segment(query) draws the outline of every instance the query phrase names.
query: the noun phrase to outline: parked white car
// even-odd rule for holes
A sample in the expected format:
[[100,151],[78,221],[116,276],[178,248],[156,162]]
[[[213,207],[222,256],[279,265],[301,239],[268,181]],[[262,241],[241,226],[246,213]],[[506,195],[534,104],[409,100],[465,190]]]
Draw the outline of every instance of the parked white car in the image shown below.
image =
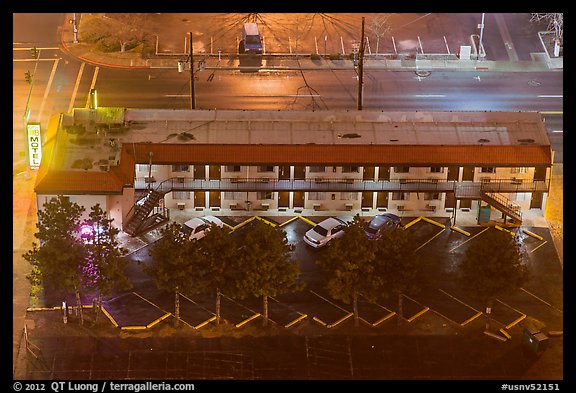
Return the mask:
[[343,236],[346,225],[346,222],[338,218],[332,217],[324,220],[317,224],[305,234],[304,241],[309,245],[315,248],[324,247],[330,240]]
[[215,224],[222,229],[224,223],[218,218],[214,216],[208,215],[207,216],[197,217],[190,219],[183,224],[191,230],[189,240],[199,240],[203,238],[207,233],[210,229],[211,224]]

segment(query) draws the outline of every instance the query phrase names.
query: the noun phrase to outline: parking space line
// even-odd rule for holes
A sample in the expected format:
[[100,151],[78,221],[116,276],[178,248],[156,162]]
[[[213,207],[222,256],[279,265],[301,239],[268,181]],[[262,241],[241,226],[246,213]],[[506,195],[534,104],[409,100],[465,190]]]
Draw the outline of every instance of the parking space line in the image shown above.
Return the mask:
[[527,315],[511,306],[505,303],[498,299],[494,299],[503,305],[511,309],[521,315],[517,319],[505,326],[505,329],[509,329],[517,324],[523,320],[527,317]]
[[265,219],[259,216],[255,216],[256,219],[261,221],[265,223],[274,227],[278,226],[278,224],[271,221]]
[[108,318],[115,327],[118,328],[119,326],[115,319],[112,316],[104,307],[103,305],[101,308],[101,310],[104,314],[104,315],[108,317]]
[[470,318],[463,322],[458,325],[464,326],[472,321],[482,315],[482,312],[478,310],[457,298],[445,291],[439,288],[438,290],[454,300],[467,307],[476,312],[476,314]]
[[280,224],[279,223],[279,227],[282,227],[289,224],[290,223],[298,219],[301,216],[295,216],[286,221]]
[[296,216],[298,217],[307,223],[313,226],[315,226],[317,223],[305,217],[301,216]]
[[547,243],[547,241],[545,241],[539,245],[529,252],[532,253]]
[[456,246],[449,250],[448,252],[452,252],[453,251],[457,248],[463,245],[469,241],[473,239],[481,234],[486,231],[490,229],[490,227],[488,227],[486,228],[480,232],[473,236]]
[[421,217],[419,217],[415,219],[407,224],[403,226],[403,229],[407,229],[411,226],[415,224],[423,218]]
[[255,220],[255,216],[253,216],[233,227],[232,228],[233,231],[238,229],[244,226],[250,222],[254,220]]
[[519,289],[523,291],[527,294],[531,296],[545,304],[551,307],[560,312],[564,312],[562,310],[557,308],[548,302],[539,297],[523,288],[521,288]]
[[349,312],[349,311],[343,308],[332,302],[328,299],[327,299],[315,292],[311,290],[308,291],[315,295],[319,297],[323,300],[337,308],[347,313]]
[[205,326],[216,319],[216,315],[211,311],[200,305],[185,295],[179,292],[178,291],[179,296],[183,298],[198,307],[210,314],[212,314],[212,317],[196,325],[192,325],[185,321],[184,319],[180,318],[180,321],[184,323],[188,326],[194,329],[199,329]]
[[[282,305],[287,308],[291,311],[297,314],[299,314],[299,317],[298,317],[292,321],[291,321],[284,325],[285,328],[288,328],[301,321],[308,317],[308,315],[300,312],[287,305],[282,303],[273,297],[272,296],[268,296],[269,300],[270,300]],[[278,322],[272,321],[276,323]],[[268,319],[272,320],[271,318]]]
[[401,296],[403,296],[413,302],[423,307],[423,309],[406,320],[409,322],[411,322],[413,321],[425,313],[430,310],[430,308],[426,306],[425,306],[417,301],[404,294],[401,294]]
[[261,316],[261,314],[251,309],[240,303],[225,295],[221,293],[221,296],[250,312],[254,314],[236,324],[235,323],[235,327],[240,327],[249,322],[255,319],[260,316]]
[[419,247],[413,252],[416,252],[420,250],[420,249],[430,242],[435,238],[445,231],[445,227],[442,228],[442,229],[431,238]]

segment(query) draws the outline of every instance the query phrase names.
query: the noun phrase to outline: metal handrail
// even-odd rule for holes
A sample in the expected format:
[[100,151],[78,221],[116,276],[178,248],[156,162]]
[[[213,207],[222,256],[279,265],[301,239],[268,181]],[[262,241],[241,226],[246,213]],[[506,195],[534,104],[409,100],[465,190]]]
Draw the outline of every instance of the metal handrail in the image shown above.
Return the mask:
[[[347,178],[320,178],[298,179],[252,178],[228,178],[207,180],[184,177],[174,177],[165,180],[155,185],[154,189],[162,194],[173,191],[188,191],[201,190],[230,191],[291,191],[348,191],[352,192],[373,191],[442,192],[455,192],[457,186],[478,186],[481,192],[534,192],[541,191],[546,193],[549,189],[550,179],[529,181],[526,179],[521,183],[508,179],[493,179],[489,182],[479,182],[424,178],[418,179],[370,180]],[[143,180],[137,179],[134,184],[136,189],[145,189],[150,185]]]

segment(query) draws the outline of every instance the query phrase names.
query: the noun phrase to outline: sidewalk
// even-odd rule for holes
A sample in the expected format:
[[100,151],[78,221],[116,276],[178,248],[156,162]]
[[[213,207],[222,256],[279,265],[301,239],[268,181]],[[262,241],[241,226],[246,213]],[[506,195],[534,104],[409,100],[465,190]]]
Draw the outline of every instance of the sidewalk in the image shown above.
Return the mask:
[[[465,71],[531,72],[563,70],[563,65],[561,61],[550,62],[544,54],[533,54],[533,61],[515,61],[465,60],[435,60],[408,58],[387,59],[382,55],[364,55],[364,66],[366,70],[375,69],[394,71],[416,71],[420,70]],[[186,58],[186,54],[157,54],[148,59],[144,59],[139,52],[107,53],[95,50],[93,45],[85,43],[73,43],[73,34],[71,25],[64,25],[62,29],[61,42],[62,49],[78,59],[98,66],[116,68],[163,68],[178,69],[178,61]],[[354,70],[354,61],[347,59],[331,60],[322,55],[318,60],[311,59],[309,54],[285,54],[262,54],[262,66],[254,68],[265,70],[303,70],[307,71],[336,70]],[[237,53],[224,53],[218,54],[202,52],[193,54],[195,58],[207,61],[205,70],[236,70],[255,67],[243,67]]]

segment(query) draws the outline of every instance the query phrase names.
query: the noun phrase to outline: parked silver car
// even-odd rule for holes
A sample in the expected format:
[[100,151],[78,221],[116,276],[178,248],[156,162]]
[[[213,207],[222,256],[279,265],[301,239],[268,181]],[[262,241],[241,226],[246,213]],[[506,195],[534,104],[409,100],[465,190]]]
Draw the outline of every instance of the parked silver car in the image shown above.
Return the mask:
[[346,222],[338,218],[332,217],[324,220],[317,224],[304,235],[304,241],[309,245],[315,248],[324,247],[330,240],[343,236]]
[[207,216],[197,217],[190,219],[183,224],[191,230],[189,240],[200,240],[206,235],[210,228],[211,224],[215,224],[222,229],[224,223],[218,218],[214,216],[208,215]]

